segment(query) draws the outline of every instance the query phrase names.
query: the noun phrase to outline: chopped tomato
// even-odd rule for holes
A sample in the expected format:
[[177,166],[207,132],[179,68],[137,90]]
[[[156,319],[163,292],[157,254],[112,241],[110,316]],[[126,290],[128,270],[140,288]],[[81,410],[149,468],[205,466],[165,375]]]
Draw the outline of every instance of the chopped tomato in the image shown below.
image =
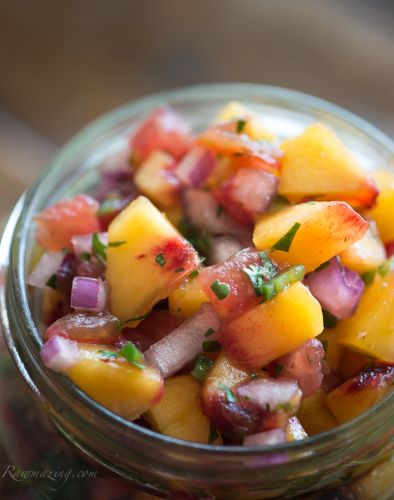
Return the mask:
[[[198,278],[202,289],[215,309],[219,316],[225,319],[232,319],[241,315],[245,310],[258,304],[258,299],[248,276],[244,269],[246,269],[251,265],[257,265],[261,263],[261,259],[257,251],[252,248],[247,248],[233,256],[222,264],[209,267],[202,270]],[[223,291],[222,295],[219,290]]]
[[192,144],[192,138],[188,124],[169,107],[160,107],[155,110],[137,130],[130,139],[130,144],[133,160],[140,163],[146,159],[152,151],[161,150],[167,152],[176,159],[180,159],[190,148]]
[[64,248],[71,247],[71,240],[72,236],[86,234],[100,231],[100,226],[97,214],[99,205],[97,201],[85,194],[80,194],[70,198],[59,202],[46,209],[35,216],[35,220],[37,225],[37,242],[47,250],[58,251]]

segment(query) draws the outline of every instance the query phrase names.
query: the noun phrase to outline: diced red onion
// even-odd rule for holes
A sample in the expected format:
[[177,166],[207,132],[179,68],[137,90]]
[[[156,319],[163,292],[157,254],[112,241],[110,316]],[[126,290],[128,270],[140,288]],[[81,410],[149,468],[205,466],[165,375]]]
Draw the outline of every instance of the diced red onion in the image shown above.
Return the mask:
[[284,379],[260,378],[249,381],[238,386],[235,391],[240,400],[244,405],[267,411],[275,411],[283,409],[290,415],[296,413],[301,400],[302,394],[297,384],[294,380]]
[[[138,196],[138,191],[133,181],[133,171],[127,163],[129,159],[119,158],[119,162],[123,160],[124,164],[116,167],[106,165],[101,169],[100,174],[101,179],[95,192],[94,191],[94,196],[98,201],[102,202],[107,199],[111,195],[115,195],[121,199],[127,197],[133,199]],[[129,152],[127,156],[131,156]]]
[[30,275],[28,279],[28,284],[35,287],[41,288],[45,287],[48,281],[52,275],[57,273],[57,271],[61,264],[63,260],[64,254],[61,252],[47,252],[42,255],[40,260]]
[[279,358],[271,364],[274,372],[278,371],[279,376],[289,378],[296,381],[303,394],[303,398],[307,398],[317,391],[321,387],[323,379],[323,363],[325,355],[324,349],[322,344],[318,339],[313,339],[306,342],[296,349],[286,355]]
[[80,359],[80,353],[77,342],[58,336],[54,336],[45,343],[41,349],[40,354],[45,366],[53,370],[60,372],[65,372]]
[[244,446],[264,446],[275,445],[286,442],[286,432],[282,429],[274,429],[272,430],[263,432],[247,436],[244,438],[243,443]]
[[330,260],[329,265],[319,271],[315,271],[307,275],[305,279],[305,283],[309,288],[311,292],[320,303],[323,308],[339,319],[347,318],[353,315],[357,307],[364,289],[364,283],[357,273],[341,265],[336,258]]
[[[204,303],[195,315],[186,321],[171,333],[153,345],[144,353],[146,361],[160,372],[164,379],[174,374],[191,361],[202,351],[202,345],[206,338],[204,335],[211,327],[215,332],[219,329],[220,323],[219,318],[210,304]],[[208,339],[213,340],[216,335],[211,335]]]
[[[76,235],[72,237],[71,241],[75,255],[78,257],[84,252],[91,254],[92,252],[92,241],[93,233],[83,235]],[[108,236],[107,232],[99,232],[98,235],[100,241],[106,246],[108,242]]]
[[237,223],[224,212],[217,211],[219,206],[212,194],[207,191],[195,189],[187,189],[184,194],[185,211],[187,216],[192,224],[199,229],[204,230],[214,235],[222,235],[226,234],[233,235],[238,235],[245,234],[245,228]]
[[85,342],[111,344],[119,340],[120,336],[119,321],[116,317],[108,313],[102,313],[94,314],[86,312],[74,312],[66,315],[60,318],[51,325],[45,332],[45,338],[48,339],[54,336],[60,336],[81,342]]
[[211,239],[210,245],[209,256],[209,263],[214,265],[221,264],[225,261],[229,259],[231,256],[240,251],[245,247],[241,244],[238,240],[234,238],[223,236],[224,237],[219,236]]
[[215,156],[210,150],[200,146],[195,146],[186,154],[178,164],[174,172],[175,174],[185,186],[192,187],[200,187],[212,172],[215,165]]
[[105,274],[105,270],[103,266],[95,259],[88,260],[82,260],[78,265],[76,272],[77,276],[93,278],[99,278],[104,279]]
[[60,266],[57,271],[56,275],[56,279],[60,289],[68,300],[71,294],[72,282],[76,274],[77,266],[77,260],[75,254],[72,252],[67,252],[64,257]]
[[101,312],[105,310],[107,301],[107,290],[105,282],[99,279],[84,277],[75,277],[73,281],[71,295],[71,307],[77,310],[82,310],[94,312]]

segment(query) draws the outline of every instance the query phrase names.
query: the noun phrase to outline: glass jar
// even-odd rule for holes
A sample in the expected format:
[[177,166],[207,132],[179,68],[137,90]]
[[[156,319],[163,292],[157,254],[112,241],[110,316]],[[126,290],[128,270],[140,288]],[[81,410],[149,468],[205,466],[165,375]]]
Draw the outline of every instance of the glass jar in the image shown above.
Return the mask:
[[45,406],[50,417],[62,434],[87,456],[132,481],[142,488],[160,496],[166,496],[175,492],[183,498],[190,495],[196,498],[270,498],[305,494],[333,486],[368,469],[394,448],[394,394],[351,422],[306,440],[271,447],[209,446],[187,442],[160,435],[117,416],[98,404],[71,383],[68,378],[45,368],[39,356],[41,342],[40,297],[27,289],[26,278],[34,249],[34,226],[32,219],[35,213],[62,198],[91,188],[98,180],[96,167],[105,160],[121,153],[135,124],[155,106],[168,103],[184,116],[197,131],[209,123],[219,107],[231,100],[239,100],[262,115],[267,126],[281,139],[298,134],[311,122],[320,121],[333,128],[366,169],[390,168],[394,157],[394,143],[382,133],[361,119],[333,105],[312,97],[284,89],[257,85],[226,84],[194,87],[155,95],[124,106],[101,118],[83,130],[62,149],[15,208],[3,237],[0,252],[2,271],[0,304],[4,334],[14,361],[33,393]]

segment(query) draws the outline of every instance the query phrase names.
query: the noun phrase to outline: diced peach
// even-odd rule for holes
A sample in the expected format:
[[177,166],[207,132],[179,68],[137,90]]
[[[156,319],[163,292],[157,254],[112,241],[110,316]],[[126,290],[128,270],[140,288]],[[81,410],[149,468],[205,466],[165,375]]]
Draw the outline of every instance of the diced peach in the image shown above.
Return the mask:
[[253,240],[258,250],[264,250],[269,249],[283,237],[296,223],[301,224],[292,241],[289,251],[271,250],[272,257],[279,262],[294,264],[303,264],[308,272],[312,271],[324,262],[344,251],[355,242],[362,238],[368,228],[368,223],[346,203],[333,201],[334,202],[311,202],[287,207],[278,212],[261,217],[255,227]]
[[184,281],[173,291],[170,293],[168,298],[169,302],[169,308],[170,314],[177,317],[186,318],[193,316],[204,302],[208,302],[208,298],[202,290],[197,279],[191,278]]
[[353,378],[348,380],[338,387],[326,395],[326,402],[338,422],[342,423],[346,422],[367,411],[385,397],[392,389],[394,377],[394,366],[381,366],[367,369],[361,372]]
[[[198,266],[200,262],[197,254],[193,248],[147,198],[140,196],[118,215],[109,226],[108,236],[107,269],[106,274],[109,287],[109,299],[111,312],[122,321],[148,313],[156,302],[167,297],[171,291],[177,287],[180,282]],[[126,243],[111,247],[111,243]]]
[[356,207],[368,207],[372,206],[378,193],[378,190],[373,180],[363,169],[330,128],[319,123],[315,123],[307,128],[300,136],[286,140],[282,145],[283,153],[279,193],[291,200],[297,202],[310,197],[314,197],[320,200],[340,200],[345,201]]
[[307,439],[308,435],[305,430],[302,426],[299,420],[296,416],[293,416],[289,418],[287,427],[286,428],[286,440],[289,441],[293,441]]
[[384,245],[370,223],[370,227],[363,237],[340,254],[342,264],[360,274],[373,270],[380,266],[386,258],[386,253]]
[[345,349],[340,345],[338,344],[335,331],[332,329],[326,329],[317,337],[322,343],[324,347],[325,353],[325,358],[328,364],[332,371],[337,372],[339,368],[343,351]]
[[374,359],[358,352],[353,351],[342,346],[342,352],[339,367],[339,372],[345,380],[353,377],[361,371],[370,365],[373,360]]
[[251,369],[265,366],[275,359],[297,348],[307,341],[319,335],[323,329],[323,322],[322,311],[319,303],[302,283],[298,282],[279,294],[272,300],[259,305],[248,311],[238,318],[225,325],[219,333],[218,338],[226,351],[236,360]]
[[394,303],[394,268],[382,277],[378,272],[372,284],[366,287],[359,304],[356,313],[351,317],[338,323],[336,329],[338,343],[348,348],[389,363],[394,363],[394,317],[393,313]]
[[93,399],[112,411],[132,421],[160,401],[163,393],[163,381],[158,372],[147,366],[140,368],[128,362],[122,358],[106,358],[100,351],[100,346],[84,346],[80,344],[79,348],[82,355],[81,359],[69,369],[67,373],[71,380]]
[[134,182],[142,194],[150,198],[155,204],[164,209],[170,207],[176,203],[178,199],[179,185],[179,181],[172,172],[175,165],[174,159],[166,153],[161,151],[154,151],[148,157],[140,166],[135,175]]
[[330,430],[338,425],[335,419],[325,401],[325,394],[322,389],[311,396],[302,400],[297,416],[302,426],[309,435],[313,435]]
[[245,133],[253,140],[264,140],[273,141],[275,137],[265,126],[260,117],[255,114],[249,109],[237,101],[231,101],[220,110],[215,118],[215,123],[228,122],[241,119],[245,120],[245,125],[242,132]]
[[376,221],[381,238],[384,243],[389,243],[394,241],[394,226],[392,216],[394,212],[394,172],[387,170],[373,173],[373,176],[377,184],[380,191],[376,205],[369,213],[372,219]]
[[[208,444],[210,431],[210,423],[207,417],[202,413],[200,405],[201,393],[201,384],[194,378],[190,375],[182,375],[168,378],[165,383],[165,388],[164,395],[160,403],[149,410],[145,416],[154,429],[169,436],[190,441]],[[221,444],[221,439],[216,439],[215,444]]]

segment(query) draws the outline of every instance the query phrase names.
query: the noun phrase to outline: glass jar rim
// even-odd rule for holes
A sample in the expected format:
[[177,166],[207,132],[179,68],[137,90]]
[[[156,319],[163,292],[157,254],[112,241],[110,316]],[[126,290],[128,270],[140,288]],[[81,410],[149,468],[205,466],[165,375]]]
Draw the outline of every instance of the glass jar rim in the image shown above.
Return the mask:
[[[39,335],[29,307],[25,283],[25,243],[23,237],[26,233],[29,215],[29,207],[42,181],[48,173],[59,168],[63,160],[82,144],[132,113],[138,115],[158,105],[168,104],[179,99],[187,99],[200,94],[213,97],[236,94],[252,95],[263,100],[268,98],[293,107],[305,106],[317,110],[323,111],[347,123],[371,137],[385,149],[389,158],[394,158],[394,143],[389,137],[363,119],[333,104],[315,97],[295,91],[277,87],[254,84],[212,84],[201,85],[155,94],[124,105],[99,118],[76,134],[59,152],[44,170],[14,210],[3,236],[0,253],[3,266],[8,259],[8,279],[18,286],[15,297],[19,302],[19,324],[28,346],[32,347],[31,341],[32,333]],[[390,395],[374,407],[352,420],[333,429],[310,437],[306,440],[295,441],[273,446],[258,447],[230,446],[214,446],[186,441],[160,434],[137,425],[112,412],[93,400],[65,377],[53,372],[49,373],[42,365],[38,350],[33,347],[28,353],[33,356],[36,367],[48,380],[53,390],[62,391],[67,395],[67,400],[76,402],[83,409],[87,409],[109,424],[156,444],[176,449],[200,451],[204,454],[208,454],[224,456],[234,454],[245,456],[276,452],[307,452],[312,448],[323,450],[334,442],[353,440],[366,431],[369,425],[379,424],[381,412],[388,412],[394,401],[394,394]],[[34,393],[40,397],[40,389],[32,379],[25,368],[17,346],[9,328],[4,287],[2,287],[0,300],[4,333],[12,356],[23,376]]]

